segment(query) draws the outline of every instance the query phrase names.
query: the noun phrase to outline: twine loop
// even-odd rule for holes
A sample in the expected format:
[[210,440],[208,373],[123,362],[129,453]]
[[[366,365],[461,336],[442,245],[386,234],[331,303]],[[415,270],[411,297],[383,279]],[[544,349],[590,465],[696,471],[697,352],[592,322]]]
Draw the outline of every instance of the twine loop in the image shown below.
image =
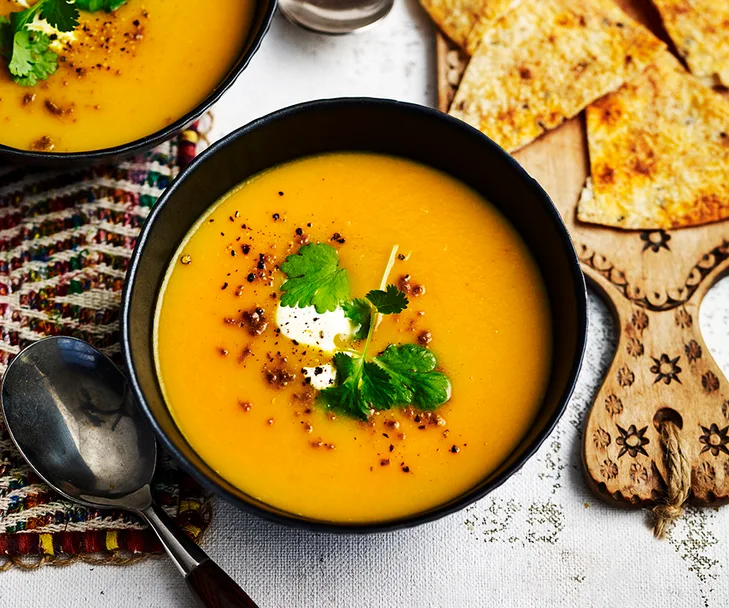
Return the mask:
[[682,515],[684,505],[688,499],[691,489],[691,464],[687,456],[687,451],[678,425],[673,420],[662,420],[659,426],[660,444],[663,452],[666,471],[666,502],[655,506],[652,511],[654,519],[653,533],[658,538],[663,538],[667,528],[671,523]]

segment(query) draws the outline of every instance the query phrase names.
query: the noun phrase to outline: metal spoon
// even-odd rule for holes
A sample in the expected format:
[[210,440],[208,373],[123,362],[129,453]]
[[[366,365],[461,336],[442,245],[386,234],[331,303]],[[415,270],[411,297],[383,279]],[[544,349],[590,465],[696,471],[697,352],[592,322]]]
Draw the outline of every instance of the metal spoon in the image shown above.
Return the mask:
[[394,5],[394,0],[279,0],[279,6],[284,15],[293,23],[304,28],[318,33],[336,35],[352,33],[374,25],[388,15]]
[[52,337],[37,342],[23,350],[8,367],[2,383],[2,407],[10,437],[33,470],[52,488],[69,499],[94,508],[114,508],[127,510],[142,516],[156,533],[167,552],[185,578],[187,585],[203,606],[211,608],[258,608],[243,590],[192,541],[188,538],[152,499],[150,488],[156,461],[156,441],[152,430],[134,403],[124,375],[107,357],[83,341],[64,337]]

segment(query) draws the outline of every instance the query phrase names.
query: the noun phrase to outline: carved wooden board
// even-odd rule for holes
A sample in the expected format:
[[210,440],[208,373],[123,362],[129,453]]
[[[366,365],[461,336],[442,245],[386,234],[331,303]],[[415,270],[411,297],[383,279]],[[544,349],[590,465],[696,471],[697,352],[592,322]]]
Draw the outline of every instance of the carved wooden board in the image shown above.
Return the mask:
[[[670,420],[680,427],[681,443],[690,463],[693,500],[705,504],[729,503],[729,384],[712,358],[700,334],[698,319],[699,305],[710,286],[729,268],[729,222],[674,231],[621,231],[580,223],[575,218],[575,208],[589,169],[583,115],[579,115],[515,154],[516,158],[547,191],[559,209],[570,232],[586,275],[609,301],[621,329],[617,352],[590,412],[584,434],[584,464],[589,485],[604,499],[624,506],[652,504],[663,500],[666,489],[666,467],[658,429],[662,421]],[[439,33],[437,41],[439,108],[446,112],[468,59]],[[659,37],[668,40],[649,0],[623,0],[618,2],[630,15],[649,26]]]

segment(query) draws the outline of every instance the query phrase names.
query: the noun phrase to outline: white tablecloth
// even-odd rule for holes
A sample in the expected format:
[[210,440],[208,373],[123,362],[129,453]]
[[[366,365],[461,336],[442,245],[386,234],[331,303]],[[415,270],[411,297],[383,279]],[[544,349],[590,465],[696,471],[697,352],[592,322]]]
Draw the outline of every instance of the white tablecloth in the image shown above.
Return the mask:
[[[583,482],[580,461],[580,442],[583,420],[615,346],[614,328],[605,306],[591,293],[588,353],[577,391],[556,431],[520,473],[473,507],[437,522],[408,531],[366,537],[318,535],[284,529],[243,514],[218,501],[213,525],[203,546],[264,608],[330,607],[365,608],[428,608],[581,606],[615,608],[724,606],[729,601],[728,554],[729,508],[693,510],[675,525],[666,541],[653,540],[642,511],[616,511],[593,498]],[[258,116],[293,103],[316,98],[361,95],[395,98],[430,105],[435,103],[435,65],[433,29],[414,0],[399,0],[387,21],[370,33],[342,38],[323,38],[298,30],[279,17],[248,70],[216,108],[213,137],[219,137]],[[15,570],[0,574],[0,607],[117,608],[151,608],[193,605],[181,579],[167,560],[154,560],[128,567],[74,565],[64,568],[46,567],[33,573]],[[708,294],[700,319],[707,343],[722,369],[729,374],[729,279]]]

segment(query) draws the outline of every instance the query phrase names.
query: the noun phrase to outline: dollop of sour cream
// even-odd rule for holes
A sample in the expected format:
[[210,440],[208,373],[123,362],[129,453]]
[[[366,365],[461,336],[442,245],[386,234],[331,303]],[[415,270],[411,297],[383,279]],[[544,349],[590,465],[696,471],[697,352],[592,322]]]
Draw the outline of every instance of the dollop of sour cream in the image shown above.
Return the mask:
[[[328,353],[333,353],[336,349],[335,339],[339,337],[345,339],[352,338],[357,328],[345,315],[341,308],[319,314],[313,306],[300,308],[296,307],[289,307],[278,305],[275,319],[282,335],[301,344],[314,347]],[[304,367],[302,371],[305,377],[310,378],[311,386],[317,390],[323,390],[334,384],[336,377],[336,371],[330,363],[314,367]]]
[[341,308],[319,314],[313,306],[298,308],[278,305],[276,312],[276,322],[282,334],[288,338],[301,344],[318,348],[324,352],[331,353],[336,350],[335,338],[341,335],[343,339],[352,338],[357,327],[345,315]]

